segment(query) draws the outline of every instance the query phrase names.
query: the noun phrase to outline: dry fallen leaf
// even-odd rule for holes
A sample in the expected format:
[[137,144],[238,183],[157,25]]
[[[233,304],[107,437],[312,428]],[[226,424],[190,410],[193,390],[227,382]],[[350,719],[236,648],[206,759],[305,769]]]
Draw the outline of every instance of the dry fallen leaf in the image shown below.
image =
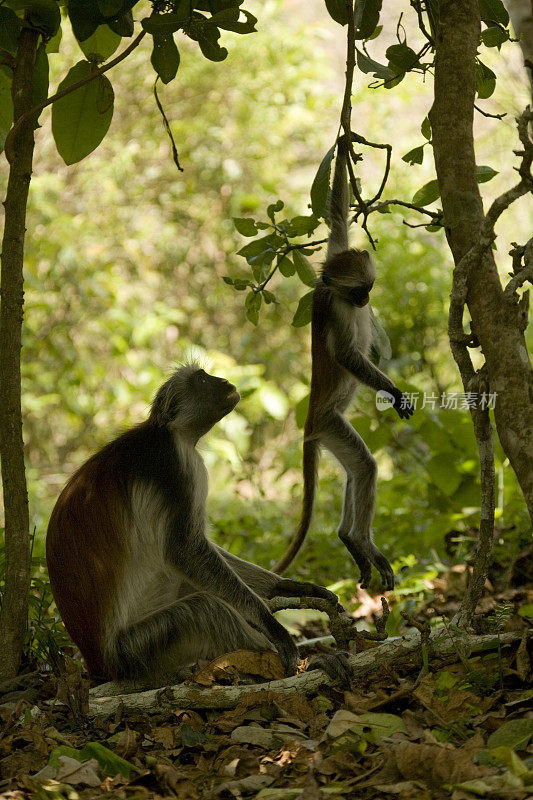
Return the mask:
[[261,677],[267,680],[282,679],[285,674],[278,654],[271,651],[259,652],[244,650],[237,650],[223,655],[215,659],[197,671],[194,676],[194,681],[205,686],[211,686],[215,681],[223,679],[232,681],[242,673]]

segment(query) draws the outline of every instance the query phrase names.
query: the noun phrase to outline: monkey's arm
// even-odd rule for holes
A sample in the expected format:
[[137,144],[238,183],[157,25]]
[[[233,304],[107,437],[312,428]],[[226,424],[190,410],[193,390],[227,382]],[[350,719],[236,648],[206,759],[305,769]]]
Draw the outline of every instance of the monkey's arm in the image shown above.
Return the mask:
[[384,373],[380,371],[377,367],[352,344],[348,345],[337,341],[334,351],[335,360],[361,382],[378,391],[385,391],[393,397],[393,406],[400,417],[407,419],[413,414],[414,408],[407,398]]

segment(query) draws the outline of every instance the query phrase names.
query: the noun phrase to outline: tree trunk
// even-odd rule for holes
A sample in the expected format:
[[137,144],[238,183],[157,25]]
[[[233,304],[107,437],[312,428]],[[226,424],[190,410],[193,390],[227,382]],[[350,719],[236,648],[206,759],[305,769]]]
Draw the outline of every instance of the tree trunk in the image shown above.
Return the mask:
[[[474,245],[478,244],[484,215],[476,177],[473,132],[473,107],[475,95],[474,62],[480,31],[479,7],[477,0],[441,0],[439,25],[436,40],[435,83],[435,98],[430,114],[435,162],[444,213],[447,239],[456,265]],[[466,302],[472,318],[473,330],[480,344],[486,361],[490,391],[496,394],[495,419],[499,439],[517,477],[533,521],[533,376],[517,306],[509,302],[504,294],[491,248],[485,247],[480,257],[468,271],[466,281]]]
[[[21,401],[21,333],[23,313],[23,262],[27,198],[31,178],[34,143],[34,119],[21,126],[14,144],[14,155],[11,162],[5,204],[5,223],[1,259],[0,358],[0,381],[2,388],[2,399],[0,405],[0,449],[5,513],[5,537],[6,559],[5,588],[0,616],[0,681],[12,677],[17,673],[26,631],[30,574],[29,518],[23,447]],[[15,121],[33,106],[33,75],[39,32],[26,26],[21,32],[16,57],[12,88]]]

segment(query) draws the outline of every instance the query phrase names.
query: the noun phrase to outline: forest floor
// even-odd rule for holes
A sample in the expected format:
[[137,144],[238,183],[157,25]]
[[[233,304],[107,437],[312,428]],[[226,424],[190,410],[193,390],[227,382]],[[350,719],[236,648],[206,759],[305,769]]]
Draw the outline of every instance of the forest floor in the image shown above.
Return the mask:
[[[255,798],[259,800],[325,800],[332,798],[419,800],[491,798],[533,798],[533,711],[531,622],[533,617],[533,584],[530,566],[502,592],[487,584],[481,607],[485,630],[494,632],[492,646],[474,655],[450,623],[445,628],[455,644],[451,653],[439,660],[422,642],[410,664],[383,664],[347,687],[335,688],[326,683],[307,697],[296,689],[289,694],[272,691],[269,683],[246,690],[234,708],[209,710],[177,707],[168,702],[145,711],[132,712],[120,704],[111,716],[87,716],[88,683],[73,662],[56,657],[56,670],[22,675],[0,698],[0,799],[76,800],[82,798],[177,798],[184,800]],[[418,624],[431,617],[452,619],[464,587],[465,568],[455,567],[428,586],[428,599],[415,609]],[[236,685],[241,678],[226,658],[225,668],[203,670],[203,686],[215,680]],[[327,634],[323,621],[315,621],[301,632],[305,638]],[[516,640],[503,646],[500,636],[515,630]],[[370,597],[359,609],[370,618],[373,602]],[[358,650],[380,646],[369,642],[357,643]]]

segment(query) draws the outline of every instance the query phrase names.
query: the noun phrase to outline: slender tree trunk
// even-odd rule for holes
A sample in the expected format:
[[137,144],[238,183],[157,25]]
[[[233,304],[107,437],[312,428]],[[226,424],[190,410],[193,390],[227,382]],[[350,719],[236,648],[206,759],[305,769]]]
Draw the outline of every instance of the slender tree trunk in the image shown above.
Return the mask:
[[[436,37],[435,98],[430,114],[435,162],[443,206],[448,242],[456,265],[480,239],[481,226],[484,218],[481,198],[476,178],[473,133],[473,106],[475,94],[474,59],[480,32],[479,6],[477,0],[441,0],[439,24]],[[521,486],[530,515],[533,521],[533,374],[529,360],[518,307],[505,297],[499,278],[492,250],[486,246],[466,274],[466,302],[472,318],[472,327],[482,349],[486,362],[490,391],[496,394],[495,418],[499,439]]]
[[[0,404],[0,448],[4,501],[6,561],[5,588],[0,616],[0,681],[12,677],[17,674],[27,625],[27,618],[30,572],[29,518],[23,447],[21,403],[21,333],[23,313],[23,262],[27,200],[31,176],[34,145],[34,120],[30,120],[20,127],[15,143],[13,158],[11,162],[5,203],[5,223],[1,259],[0,366],[1,399]],[[12,86],[15,121],[33,106],[33,75],[39,32],[26,26],[21,32],[17,53]]]

